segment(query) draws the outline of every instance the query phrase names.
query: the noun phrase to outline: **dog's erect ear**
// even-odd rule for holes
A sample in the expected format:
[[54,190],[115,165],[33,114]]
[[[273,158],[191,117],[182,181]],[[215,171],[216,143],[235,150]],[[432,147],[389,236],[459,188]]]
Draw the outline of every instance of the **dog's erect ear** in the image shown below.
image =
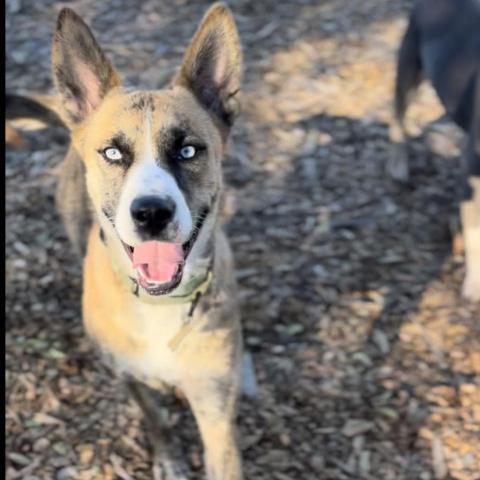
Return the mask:
[[239,97],[242,72],[242,55],[240,41],[232,14],[225,5],[217,3],[209,9],[188,48],[180,70],[174,80],[175,83],[188,89],[193,93],[200,103],[218,118],[225,127],[230,127],[239,111]]
[[52,52],[52,58],[53,72],[56,84],[62,98],[63,105],[71,121],[76,123],[84,119],[97,108],[103,98],[110,89],[120,85],[121,81],[113,66],[106,57],[87,26],[75,12],[66,8],[60,12],[58,17]]

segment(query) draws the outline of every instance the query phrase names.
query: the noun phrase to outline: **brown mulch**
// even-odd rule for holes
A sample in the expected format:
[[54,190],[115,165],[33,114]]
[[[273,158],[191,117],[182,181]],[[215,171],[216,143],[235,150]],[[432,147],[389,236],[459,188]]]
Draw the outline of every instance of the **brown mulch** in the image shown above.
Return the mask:
[[[276,480],[419,480],[440,479],[479,480],[480,473],[480,308],[459,297],[464,272],[462,251],[452,251],[460,174],[457,144],[431,127],[441,110],[432,91],[424,86],[409,116],[416,137],[411,142],[412,181],[403,188],[390,182],[382,170],[389,152],[388,129],[395,54],[410,3],[398,0],[261,0],[231,0],[245,50],[245,109],[234,133],[225,167],[228,184],[228,231],[236,258],[247,348],[251,351],[259,385],[258,399],[241,399],[239,419],[246,478]],[[6,151],[6,247],[6,439],[7,479],[151,479],[148,451],[137,408],[103,366],[82,330],[80,315],[80,270],[54,208],[55,168],[66,149],[66,139],[59,131],[47,130],[24,135],[25,149]],[[210,1],[99,1],[8,0],[6,7],[6,83],[8,90],[50,91],[50,42],[56,14],[63,4],[74,8],[87,19],[129,85],[157,88],[173,73],[198,21]],[[179,435],[197,479],[202,478],[201,449],[194,423],[187,413],[179,411],[170,420],[179,424]]]

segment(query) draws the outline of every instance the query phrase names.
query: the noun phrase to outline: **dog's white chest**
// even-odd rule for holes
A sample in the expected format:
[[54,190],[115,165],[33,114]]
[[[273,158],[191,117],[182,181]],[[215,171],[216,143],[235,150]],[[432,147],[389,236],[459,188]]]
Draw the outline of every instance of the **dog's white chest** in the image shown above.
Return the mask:
[[174,385],[178,383],[181,377],[180,366],[175,350],[169,345],[173,339],[177,338],[185,323],[190,304],[176,304],[165,306],[153,305],[137,302],[134,308],[134,327],[131,332],[132,338],[140,347],[129,355],[124,355],[116,358],[116,364],[121,373],[129,374],[147,382],[163,381]]

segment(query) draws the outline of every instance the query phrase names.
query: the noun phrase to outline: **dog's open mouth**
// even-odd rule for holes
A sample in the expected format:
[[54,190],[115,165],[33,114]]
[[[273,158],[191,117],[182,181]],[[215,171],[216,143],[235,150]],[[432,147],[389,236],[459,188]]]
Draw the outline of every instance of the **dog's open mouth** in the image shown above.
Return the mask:
[[157,241],[155,240],[144,242],[135,247],[128,245],[122,241],[125,250],[137,272],[137,279],[140,286],[148,293],[155,296],[167,294],[176,288],[180,283],[182,279],[184,266],[187,258],[195,243],[201,229],[209,213],[209,209],[205,208],[200,214],[189,239],[182,245],[173,243]]

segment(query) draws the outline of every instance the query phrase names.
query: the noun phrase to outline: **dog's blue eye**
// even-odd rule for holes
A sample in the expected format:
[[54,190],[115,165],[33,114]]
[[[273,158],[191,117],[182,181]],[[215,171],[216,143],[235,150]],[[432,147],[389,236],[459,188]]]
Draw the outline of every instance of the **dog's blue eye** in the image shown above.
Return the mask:
[[113,161],[117,161],[122,159],[122,154],[120,150],[116,148],[110,147],[111,148],[106,148],[103,152],[106,158]]
[[186,145],[188,146],[184,146],[180,151],[180,156],[184,159],[189,159],[193,158],[196,154],[196,148],[190,145]]

